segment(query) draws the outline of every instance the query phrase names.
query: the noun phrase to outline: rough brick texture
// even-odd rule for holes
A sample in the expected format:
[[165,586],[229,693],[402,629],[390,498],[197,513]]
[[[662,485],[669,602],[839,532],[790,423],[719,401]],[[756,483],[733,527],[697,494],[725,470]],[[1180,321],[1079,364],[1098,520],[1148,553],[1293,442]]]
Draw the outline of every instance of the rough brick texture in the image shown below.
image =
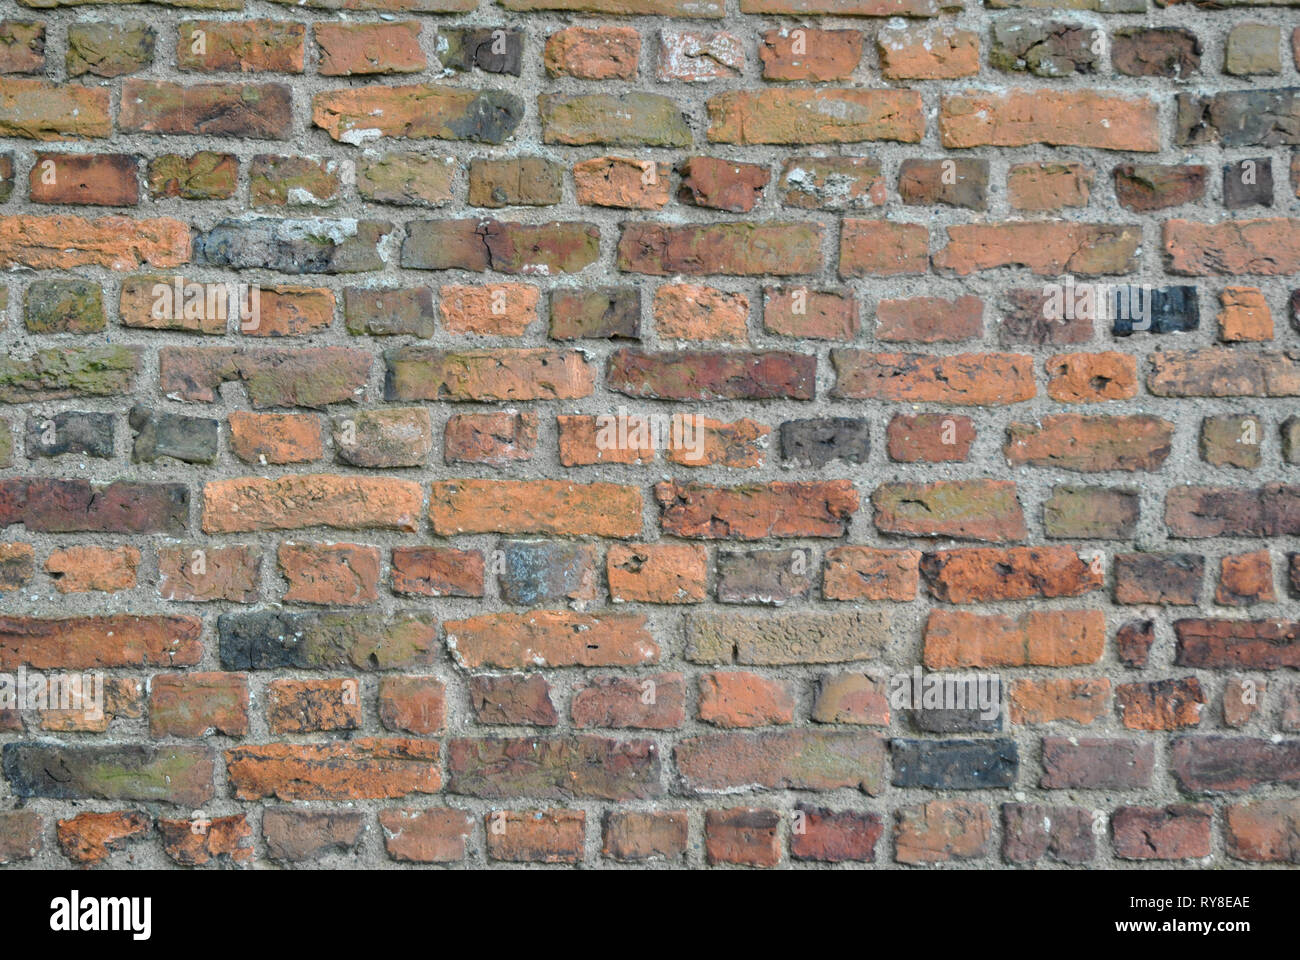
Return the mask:
[[302,0],[8,1],[0,65],[0,675],[103,676],[90,702],[0,703],[0,865],[622,867],[1219,867],[1300,862],[1300,37],[1291,0]]

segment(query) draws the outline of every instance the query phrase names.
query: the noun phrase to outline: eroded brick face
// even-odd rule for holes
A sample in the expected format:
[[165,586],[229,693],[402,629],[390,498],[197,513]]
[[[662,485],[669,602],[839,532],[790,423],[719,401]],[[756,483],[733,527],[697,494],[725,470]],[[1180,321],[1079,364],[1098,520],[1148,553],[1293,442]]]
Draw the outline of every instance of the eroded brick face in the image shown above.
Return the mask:
[[105,671],[98,707],[0,704],[0,866],[626,867],[1222,867],[1300,863],[1300,224],[1300,35],[1287,4],[1080,0],[160,0],[156,3],[20,0],[0,26],[0,674]]

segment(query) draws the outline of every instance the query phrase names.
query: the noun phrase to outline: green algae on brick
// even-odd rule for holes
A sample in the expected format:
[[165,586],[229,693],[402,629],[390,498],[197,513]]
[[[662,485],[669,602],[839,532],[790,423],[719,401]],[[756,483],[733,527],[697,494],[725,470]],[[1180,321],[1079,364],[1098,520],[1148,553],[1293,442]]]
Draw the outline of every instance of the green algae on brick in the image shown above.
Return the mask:
[[238,160],[235,155],[210,151],[200,151],[190,156],[166,154],[151,159],[148,164],[147,183],[151,198],[177,197],[188,200],[226,199],[235,195],[238,175]]
[[243,381],[253,407],[299,406],[321,407],[331,403],[356,402],[364,389],[372,358],[362,351],[333,347],[280,350],[243,350],[233,347],[194,348],[166,347],[159,351],[160,387],[166,395],[181,399],[208,403],[217,402],[219,386],[224,382]]
[[1136,490],[1093,487],[1055,486],[1043,509],[1043,519],[1046,536],[1055,539],[1124,539],[1133,537],[1136,533],[1139,516],[1139,496]]
[[222,614],[217,620],[221,668],[228,670],[251,670],[287,668],[333,670],[345,669],[382,670],[408,668],[432,663],[437,651],[436,619],[430,614],[413,612],[391,614],[363,612],[288,613],[267,611],[251,613]]
[[98,284],[75,280],[36,280],[28,288],[25,304],[25,326],[32,333],[61,333],[84,334],[102,331],[106,325],[102,289]]
[[132,392],[141,361],[141,348],[109,345],[90,347],[63,347],[39,351],[29,359],[21,360],[8,356],[0,357],[0,402],[21,403],[36,400],[49,400],[80,396],[114,396]]
[[692,142],[691,132],[677,100],[662,95],[633,92],[619,95],[603,94],[571,95],[545,94],[538,97],[544,142],[569,145],[586,145],[595,144],[633,146],[688,147]]
[[121,76],[145,69],[153,63],[156,43],[156,31],[145,22],[136,20],[122,23],[88,22],[70,24],[68,30],[66,60],[67,73],[70,78],[87,74],[107,78]]
[[131,800],[146,802],[164,802],[193,806],[207,801],[213,797],[214,758],[211,750],[201,746],[175,745],[163,747],[136,745],[67,745],[46,741],[9,743],[4,746],[2,756],[3,771],[16,797],[27,798]]
[[438,207],[451,202],[453,185],[458,163],[453,157],[439,157],[413,152],[392,152],[373,158],[358,159],[356,167],[357,192],[364,198],[375,202],[399,205]]
[[329,158],[311,157],[257,155],[253,158],[249,175],[249,200],[253,208],[300,207],[325,207],[333,205],[340,199],[342,191],[342,169],[340,162]]

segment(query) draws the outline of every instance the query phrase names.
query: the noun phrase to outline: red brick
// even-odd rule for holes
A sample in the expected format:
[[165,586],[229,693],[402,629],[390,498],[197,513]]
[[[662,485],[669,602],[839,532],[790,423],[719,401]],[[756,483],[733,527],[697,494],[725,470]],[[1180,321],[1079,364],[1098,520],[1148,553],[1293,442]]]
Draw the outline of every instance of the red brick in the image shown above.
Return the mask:
[[814,90],[775,89],[730,91],[710,98],[706,103],[710,124],[706,135],[710,142],[750,145],[855,142],[867,140],[890,140],[915,143],[921,140],[925,125],[920,94],[916,91],[884,89],[843,89],[822,87]]
[[858,507],[858,495],[848,480],[823,482],[787,483],[779,482],[757,487],[731,488],[669,482],[657,484],[654,491],[661,508],[661,526],[666,534],[703,539],[755,540],[769,537],[837,537],[844,534],[849,519]]
[[759,51],[764,79],[779,81],[824,81],[846,79],[852,74],[861,60],[863,45],[863,34],[856,30],[823,30],[807,28],[768,30],[760,36]]
[[881,484],[872,495],[875,525],[881,532],[896,535],[943,537],[994,542],[1024,539],[1027,530],[1015,483],[1008,481],[972,480],[968,481],[938,481],[928,484],[906,483]]
[[33,858],[43,848],[44,817],[33,811],[20,809],[0,811],[0,864],[8,864]]
[[720,810],[707,810],[705,817],[705,843],[706,853],[710,864],[735,864],[757,867],[773,867],[781,861],[781,849],[779,833],[780,815],[775,809],[731,808]]
[[659,40],[657,77],[659,81],[705,82],[738,75],[744,64],[745,56],[742,40],[734,35],[726,32],[665,29],[660,31]]
[[60,848],[69,859],[78,864],[97,864],[107,859],[112,852],[122,849],[127,843],[140,841],[152,832],[153,821],[144,811],[118,811],[106,813],[86,812],[68,819],[57,821],[56,832]]
[[255,857],[252,828],[244,814],[210,818],[204,816],[182,820],[158,819],[158,827],[164,851],[173,861],[184,866],[204,866],[210,863],[235,864],[252,862]]
[[1124,859],[1144,859],[1167,860],[1203,858],[1210,856],[1213,810],[1208,804],[1175,804],[1160,808],[1127,806],[1119,808],[1110,819],[1116,855]]
[[832,350],[831,359],[838,378],[832,395],[845,399],[880,400],[899,402],[927,402],[978,406],[1017,403],[1035,396],[1032,356],[990,353],[931,356],[918,354],[874,353],[850,349]]
[[974,75],[979,71],[980,42],[977,34],[971,31],[954,29],[951,25],[933,26],[926,24],[897,23],[891,21],[876,35],[883,76],[896,80],[942,80]]
[[876,307],[876,336],[879,340],[929,343],[944,342],[958,342],[982,337],[984,330],[983,316],[984,304],[979,298],[971,295],[965,295],[951,300],[935,297],[919,297],[902,300],[881,300]]
[[458,480],[433,482],[431,491],[429,513],[435,532],[444,535],[491,532],[588,536],[633,537],[642,531],[642,497],[639,489],[608,483],[575,484],[559,481]]
[[360,693],[356,679],[337,679],[305,680],[277,679],[272,681],[267,690],[266,714],[269,729],[274,734],[295,733],[309,733],[357,729],[361,723]]
[[596,678],[574,690],[571,710],[574,726],[578,728],[625,728],[669,730],[679,727],[685,720],[685,684],[682,674],[657,674],[648,676]]
[[98,266],[116,270],[134,270],[145,264],[160,268],[174,267],[190,261],[192,251],[190,225],[171,218],[139,220],[114,216],[91,219],[61,214],[48,217],[26,216],[0,216],[0,266],[10,268],[18,266],[36,269],[73,269],[85,266]]
[[199,639],[203,623],[198,617],[110,615],[89,617],[45,618],[9,616],[0,617],[0,670],[11,671],[22,665],[35,670],[81,669],[158,666],[194,666],[200,661],[204,649]]
[[1005,549],[989,548],[963,548],[926,553],[922,558],[920,568],[934,597],[948,603],[964,603],[1079,596],[1098,589],[1103,585],[1104,568],[1081,559],[1072,547],[1018,547]]
[[439,291],[439,306],[443,329],[450,333],[510,337],[521,336],[529,325],[537,319],[537,307],[540,294],[538,288],[530,284],[504,283],[489,285],[443,285]]
[[525,461],[532,458],[536,449],[538,436],[538,419],[535,413],[501,413],[484,414],[457,414],[449,418],[445,427],[443,447],[445,460],[449,463],[463,462],[484,464],[496,467],[504,467],[516,461]]
[[1274,862],[1300,864],[1300,801],[1284,797],[1269,799],[1258,799],[1231,805],[1226,808],[1224,824],[1225,840],[1229,855],[1236,859],[1249,862]]
[[163,81],[129,79],[123,85],[118,123],[122,132],[286,140],[293,134],[292,95],[288,85],[273,83],[214,83],[185,85]]
[[1007,187],[1009,203],[1013,209],[1035,212],[1057,211],[1069,207],[1083,207],[1088,205],[1093,178],[1093,171],[1081,163],[1027,163],[1012,165],[1009,170]]
[[1116,554],[1114,558],[1115,584],[1115,601],[1123,604],[1195,605],[1200,595],[1203,574],[1203,557],[1193,554],[1159,553],[1138,553],[1134,554]]
[[617,268],[622,271],[658,275],[684,274],[689,275],[726,274],[740,276],[785,276],[816,273],[823,267],[820,246],[822,226],[814,223],[781,221],[749,223],[734,222],[675,226],[652,223],[624,222],[617,250]]
[[349,544],[286,543],[280,545],[278,556],[281,571],[290,584],[284,596],[285,602],[330,605],[358,605],[373,602],[377,597],[380,558],[378,548]]
[[770,179],[770,172],[765,165],[729,161],[723,158],[698,156],[689,158],[679,166],[680,180],[679,200],[696,206],[738,213],[750,212],[760,202],[763,191]]
[[701,721],[725,728],[754,727],[789,723],[793,721],[794,701],[788,688],[782,681],[767,678],[751,672],[711,672],[699,678],[698,716]]
[[936,800],[920,805],[899,808],[895,814],[894,840],[896,861],[905,864],[922,864],[976,859],[989,854],[992,835],[992,821],[987,808],[983,804],[958,800]]
[[686,811],[609,811],[604,818],[602,854],[607,858],[622,862],[641,862],[653,860],[679,860],[685,853],[688,835],[688,820]]
[[79,84],[58,84],[36,79],[0,77],[0,135],[44,141],[56,141],[109,136],[111,129],[109,106],[110,90],[106,87],[83,86]]
[[786,351],[722,351],[700,350],[652,353],[621,348],[612,355],[607,374],[607,385],[616,392],[635,397],[674,400],[754,400],[784,398],[799,400],[813,400],[816,388],[816,357],[808,353],[798,354]]
[[796,729],[787,731],[741,732],[711,734],[679,741],[674,755],[685,791],[694,794],[723,793],[743,789],[829,790],[852,787],[874,796],[882,790],[886,764],[884,740],[872,733]]
[[1043,775],[1040,786],[1050,789],[1094,789],[1123,790],[1150,786],[1154,762],[1154,745],[1150,741],[1045,737],[1043,741]]
[[1124,471],[1156,471],[1171,453],[1174,423],[1151,416],[1089,416],[1061,414],[1043,417],[1038,424],[1010,423],[1004,452],[1012,465],[1027,465],[1085,472]]
[[1103,717],[1108,711],[1111,684],[1107,678],[1093,679],[1053,678],[1045,680],[1016,679],[1011,682],[1009,690],[1009,713],[1012,725],[1032,725],[1065,722],[1088,725]]
[[206,736],[209,731],[230,736],[246,736],[249,729],[248,711],[249,693],[246,675],[237,673],[155,674],[150,683],[149,723],[151,736],[195,738]]
[[226,751],[227,774],[235,797],[246,801],[272,797],[282,800],[343,800],[395,798],[414,793],[435,793],[442,785],[438,762],[438,743],[430,741],[362,737],[345,742],[311,743],[277,743],[236,747]]
[[1181,619],[1174,622],[1177,649],[1175,662],[1180,666],[1209,669],[1272,670],[1300,666],[1300,621],[1277,619],[1255,620],[1231,619]]
[[319,526],[341,529],[390,529],[411,531],[415,529],[423,501],[423,490],[413,481],[382,478],[325,475],[295,475],[272,479],[251,477],[209,482],[204,486],[203,529],[206,533],[296,529]]
[[810,716],[815,722],[887,727],[890,721],[890,709],[889,690],[884,681],[863,673],[824,674],[818,682]]
[[1136,226],[1064,222],[1015,222],[955,225],[946,228],[948,242],[932,258],[936,271],[965,276],[975,272],[1008,267],[1020,267],[1042,276],[1065,274],[1088,276],[1126,273],[1136,269],[1136,257],[1141,238],[1141,231]]
[[859,326],[857,301],[850,292],[819,292],[802,287],[768,288],[764,289],[764,329],[769,333],[790,337],[842,341],[850,341],[856,338]]
[[1225,683],[1222,701],[1222,711],[1224,726],[1232,728],[1240,728],[1249,724],[1261,706],[1267,690],[1267,682],[1238,677],[1228,679]]
[[1218,316],[1220,341],[1228,342],[1268,341],[1272,339],[1274,333],[1273,322],[1267,300],[1257,288],[1235,286],[1224,288],[1220,295],[1223,309]]
[[392,586],[395,593],[414,596],[441,596],[482,597],[484,593],[484,559],[481,551],[418,546],[414,547],[394,547],[392,553]]
[[217,547],[192,543],[187,545],[158,547],[159,593],[164,600],[203,602],[223,600],[244,603],[257,600],[260,558],[256,550],[248,546]]
[[447,808],[380,810],[379,821],[384,834],[385,847],[391,859],[401,862],[428,863],[444,863],[465,860],[467,853],[467,841],[473,831],[473,816],[465,811]]
[[1094,859],[1096,851],[1093,813],[1084,807],[1035,804],[1005,803],[1002,807],[1003,831],[1002,857],[1010,864],[1035,863],[1046,857],[1065,863],[1085,863]]
[[103,206],[135,206],[139,200],[138,161],[134,156],[122,154],[72,154],[39,152],[35,154],[29,180],[31,201],[38,203],[94,205]]
[[1137,360],[1133,355],[1116,352],[1059,354],[1048,358],[1046,365],[1049,380],[1047,390],[1049,397],[1060,402],[1075,403],[1088,403],[1127,399],[1136,396],[1138,391]]
[[388,731],[424,736],[436,733],[443,729],[446,710],[444,683],[433,677],[401,676],[381,678],[379,686],[378,713],[381,722]]
[[916,550],[889,550],[858,546],[844,546],[828,550],[826,554],[826,566],[823,579],[823,594],[826,599],[835,600],[909,601],[915,598],[919,583],[919,564],[922,552]]
[[567,467],[607,463],[633,464],[655,460],[656,441],[649,420],[643,417],[631,416],[622,417],[579,415],[562,415],[557,417],[560,463]]
[[239,347],[164,347],[159,352],[159,382],[163,392],[174,399],[210,403],[218,402],[221,385],[227,382],[243,382],[253,408],[300,406],[318,408],[334,403],[355,403],[364,391],[374,358],[367,352],[337,347],[282,349],[259,349]]
[[567,666],[629,666],[658,662],[660,650],[645,627],[645,616],[630,614],[589,615],[541,610],[526,614],[486,614],[463,620],[447,621],[445,625],[448,646],[457,662],[469,668],[488,667],[512,669]]
[[478,722],[482,724],[552,726],[558,725],[558,715],[551,700],[549,683],[540,675],[513,674],[509,675],[477,675],[469,678],[470,702]]
[[583,860],[585,840],[585,813],[580,810],[556,809],[550,810],[493,811],[484,816],[488,854],[489,859],[511,862],[578,863]]
[[742,343],[748,339],[747,328],[749,301],[745,295],[693,284],[666,284],[656,290],[653,305],[656,331],[662,340],[719,341]]
[[262,822],[267,854],[270,859],[290,863],[317,860],[333,854],[350,854],[355,852],[365,827],[365,815],[356,811],[332,810],[311,811],[286,807],[276,807],[265,811]]
[[324,452],[321,422],[318,416],[306,414],[259,414],[233,410],[229,416],[231,452],[241,460],[249,463],[282,464],[304,463],[322,459]]
[[1178,219],[1164,221],[1162,235],[1167,269],[1170,273],[1188,275],[1220,275],[1236,279],[1248,274],[1271,275],[1289,275],[1300,271],[1300,220],[1274,219],[1229,220],[1216,224],[1199,223]]
[[304,68],[306,28],[304,24],[271,19],[240,21],[184,20],[178,26],[177,65],[181,70],[302,73]]
[[790,837],[790,854],[793,859],[827,862],[876,862],[876,845],[884,831],[883,821],[879,814],[852,810],[834,811],[826,808],[800,804],[796,809]]
[[1182,679],[1122,684],[1116,688],[1117,709],[1126,728],[1141,730],[1170,730],[1199,725],[1201,712],[1207,700],[1199,682],[1194,676]]
[[844,219],[842,227],[839,258],[839,275],[845,278],[869,276],[889,276],[926,273],[929,266],[929,231],[922,225],[876,220]]
[[359,144],[378,137],[465,139],[496,143],[504,141],[517,127],[523,112],[523,102],[512,95],[492,90],[479,90],[430,84],[414,84],[398,86],[373,85],[322,91],[313,96],[311,104],[313,125],[323,129],[336,141]]
[[942,144],[949,149],[982,146],[1025,146],[1040,143],[1057,146],[1073,146],[1145,152],[1159,151],[1160,141],[1156,104],[1152,100],[1105,95],[1092,90],[1015,90],[998,93],[969,92],[941,97],[939,129]]
[[1264,602],[1276,601],[1270,553],[1266,549],[1245,554],[1223,557],[1221,561],[1220,578],[1215,595],[1216,603],[1229,606],[1242,606]]
[[0,73],[14,73],[41,74],[45,72],[45,54],[46,32],[45,23],[5,20],[0,23],[0,41],[4,42],[0,53]]
[[627,209],[655,210],[665,206],[670,198],[671,177],[669,165],[661,162],[606,156],[579,162],[574,165],[573,172],[576,199],[579,204]]
[[400,21],[389,23],[317,23],[313,25],[313,34],[320,51],[319,73],[323,76],[338,76],[411,73],[423,71],[427,67],[425,55],[420,47],[420,24],[416,21]]
[[684,466],[701,467],[720,465],[735,469],[759,468],[764,464],[771,431],[769,427],[746,418],[730,423],[714,420],[698,415],[674,415],[669,424],[665,440],[665,460]]
[[607,559],[607,575],[611,598],[614,602],[685,603],[702,602],[706,597],[708,582],[708,554],[705,548],[696,544],[615,544],[610,547]]
[[914,415],[898,414],[891,419],[886,430],[887,451],[891,460],[904,463],[925,462],[960,462],[968,459],[976,431],[972,419],[966,416],[938,414],[922,414]]
[[568,76],[589,80],[632,79],[636,76],[641,46],[640,34],[632,27],[606,27],[598,28],[570,27],[549,35],[543,53],[545,67],[551,76]]
[[141,557],[140,551],[133,547],[108,548],[89,546],[82,546],[53,550],[47,559],[45,567],[59,593],[96,592],[114,592],[133,588],[136,584],[136,576]]
[[931,611],[924,629],[924,664],[931,669],[964,667],[1075,666],[1098,662],[1104,650],[1106,637],[1105,614],[1099,610],[1031,611],[1016,619],[1000,614],[982,614],[937,609]]
[[539,399],[575,399],[592,393],[594,373],[581,352],[538,349],[471,350],[452,352],[423,347],[403,347],[385,353],[388,372],[384,397],[391,401],[437,401],[511,402]]

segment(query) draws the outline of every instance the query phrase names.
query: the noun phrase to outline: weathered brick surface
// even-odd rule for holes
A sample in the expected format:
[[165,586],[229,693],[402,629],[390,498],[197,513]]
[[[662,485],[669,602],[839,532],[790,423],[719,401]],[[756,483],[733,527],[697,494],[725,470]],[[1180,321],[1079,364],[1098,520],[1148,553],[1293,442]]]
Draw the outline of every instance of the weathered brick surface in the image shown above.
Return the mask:
[[[1147,3],[1136,0],[904,0],[156,0],[18,0],[0,27],[0,673],[104,672],[99,704],[0,705],[0,865],[618,867],[1222,867],[1299,862],[1300,481],[1300,57],[1293,3]],[[970,673],[999,684],[988,703],[897,701],[918,678]]]

